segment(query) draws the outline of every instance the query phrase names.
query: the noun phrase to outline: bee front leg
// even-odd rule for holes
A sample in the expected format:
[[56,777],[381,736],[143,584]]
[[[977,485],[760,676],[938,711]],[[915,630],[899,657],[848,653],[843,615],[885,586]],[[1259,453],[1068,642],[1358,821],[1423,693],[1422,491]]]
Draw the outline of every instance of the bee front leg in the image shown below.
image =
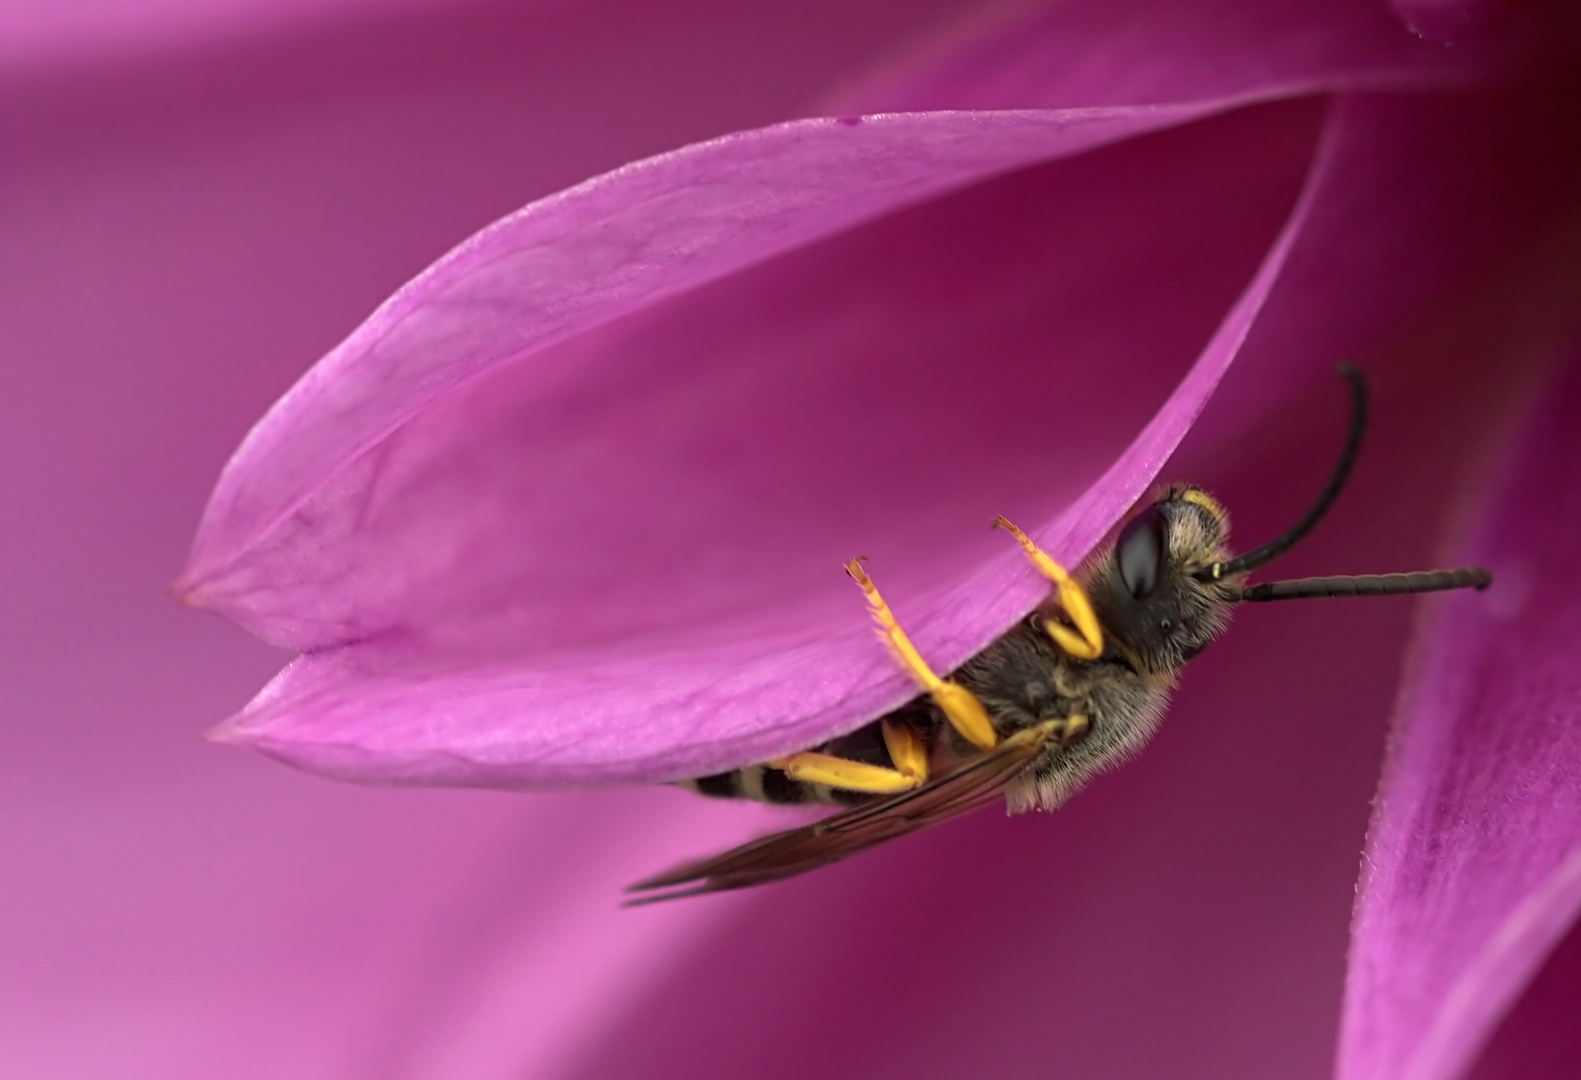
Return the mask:
[[[999,741],[984,707],[970,691],[937,675],[922,658],[901,628],[858,559],[852,559],[844,568],[863,590],[878,628],[879,637],[889,646],[896,659],[930,696],[956,731],[979,750],[991,748]],[[890,735],[886,729],[886,743]]]
[[1061,565],[1035,545],[1029,537],[1001,515],[994,520],[993,526],[1007,531],[1017,540],[1036,569],[1056,586],[1058,602],[1071,619],[1077,632],[1052,622],[1045,623],[1045,629],[1060,648],[1074,659],[1095,660],[1103,653],[1103,636],[1097,617],[1083,588]]

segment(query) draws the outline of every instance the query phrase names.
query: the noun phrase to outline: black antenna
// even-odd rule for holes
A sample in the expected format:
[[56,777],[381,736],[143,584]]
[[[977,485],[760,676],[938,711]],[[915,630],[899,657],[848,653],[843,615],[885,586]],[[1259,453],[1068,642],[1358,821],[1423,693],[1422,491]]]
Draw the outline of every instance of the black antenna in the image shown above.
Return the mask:
[[1262,583],[1245,587],[1239,599],[1245,601],[1269,601],[1306,598],[1412,594],[1466,588],[1485,589],[1493,579],[1488,570],[1478,567],[1380,575],[1321,577]]
[[[1352,393],[1352,417],[1344,448],[1327,484],[1314,503],[1297,523],[1283,534],[1267,544],[1222,563],[1215,563],[1196,572],[1194,576],[1203,581],[1216,580],[1226,575],[1252,570],[1274,559],[1298,542],[1326,513],[1346,481],[1356,458],[1367,422],[1368,400],[1366,385],[1359,371],[1351,365],[1343,363],[1336,367],[1336,374],[1348,380]],[[1274,599],[1270,596],[1257,599]]]
[[[1481,591],[1492,583],[1492,574],[1482,567],[1378,575],[1332,576],[1268,582],[1244,586],[1237,600],[1252,602],[1329,597],[1400,595],[1469,588]],[[1368,405],[1366,386],[1360,373],[1348,363],[1337,366],[1336,373],[1348,380],[1352,391],[1352,418],[1344,448],[1326,486],[1304,516],[1290,529],[1268,544],[1230,560],[1198,570],[1194,576],[1204,582],[1255,569],[1286,551],[1305,535],[1326,512],[1345,483],[1357,455],[1367,419]]]

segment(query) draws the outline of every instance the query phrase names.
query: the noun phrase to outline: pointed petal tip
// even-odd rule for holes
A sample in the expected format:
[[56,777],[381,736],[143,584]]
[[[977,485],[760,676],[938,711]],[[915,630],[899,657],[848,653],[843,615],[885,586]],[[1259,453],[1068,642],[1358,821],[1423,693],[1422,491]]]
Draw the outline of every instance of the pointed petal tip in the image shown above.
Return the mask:
[[200,734],[200,738],[206,742],[219,745],[245,747],[252,747],[256,741],[246,724],[247,713],[244,709]]

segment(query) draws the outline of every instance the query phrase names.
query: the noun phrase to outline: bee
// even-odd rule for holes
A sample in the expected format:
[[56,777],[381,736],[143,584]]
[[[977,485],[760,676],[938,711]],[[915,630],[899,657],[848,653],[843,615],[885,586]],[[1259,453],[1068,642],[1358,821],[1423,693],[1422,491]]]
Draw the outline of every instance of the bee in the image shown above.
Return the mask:
[[1340,365],[1351,391],[1351,421],[1342,453],[1321,494],[1294,526],[1267,544],[1237,556],[1227,548],[1231,526],[1225,508],[1198,486],[1173,486],[1125,523],[1112,543],[1098,548],[1070,575],[1012,523],[997,519],[1053,587],[1047,599],[1016,625],[944,679],[935,673],[914,648],[857,558],[845,567],[864,593],[881,638],[923,691],[918,697],[847,735],[776,760],[681,783],[700,794],[783,803],[826,803],[846,808],[814,823],[772,834],[631,885],[629,905],[740,888],[797,875],[1003,798],[1010,812],[1055,809],[1095,775],[1134,757],[1156,730],[1180,670],[1220,634],[1239,603],[1322,597],[1393,595],[1489,586],[1492,575],[1481,567],[1396,574],[1310,578],[1249,584],[1246,577],[1296,544],[1324,516],[1351,472],[1367,422],[1366,384],[1354,367]]

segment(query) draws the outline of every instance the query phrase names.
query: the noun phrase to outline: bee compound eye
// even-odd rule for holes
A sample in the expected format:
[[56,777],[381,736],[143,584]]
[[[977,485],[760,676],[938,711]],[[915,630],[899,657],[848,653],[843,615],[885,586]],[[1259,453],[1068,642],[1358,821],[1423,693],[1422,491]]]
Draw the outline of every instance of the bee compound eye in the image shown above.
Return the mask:
[[1164,549],[1164,521],[1162,513],[1154,506],[1147,509],[1127,523],[1118,539],[1115,556],[1122,581],[1133,597],[1140,599],[1151,595],[1156,588],[1161,574]]

